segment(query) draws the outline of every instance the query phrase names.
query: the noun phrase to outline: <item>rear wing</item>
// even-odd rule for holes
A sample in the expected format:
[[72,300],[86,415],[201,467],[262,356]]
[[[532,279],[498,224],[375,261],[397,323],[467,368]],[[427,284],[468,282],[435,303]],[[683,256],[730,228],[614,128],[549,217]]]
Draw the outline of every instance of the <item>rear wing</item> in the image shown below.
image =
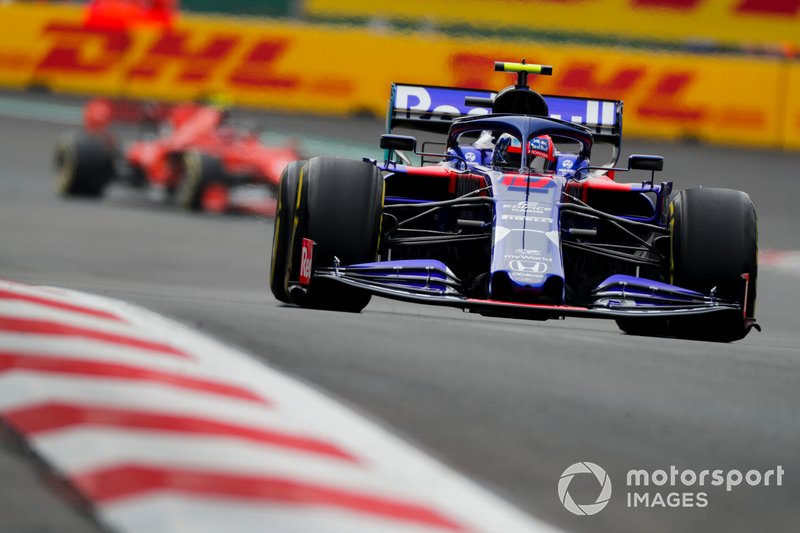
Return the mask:
[[[471,115],[483,115],[491,113],[491,108],[467,105],[464,99],[492,99],[497,93],[488,90],[404,84],[392,84],[391,93],[387,114],[387,133],[391,132],[393,128],[402,127],[437,133],[446,133],[453,120],[459,117]],[[619,149],[621,139],[623,101],[542,95],[549,106],[549,117],[567,121],[590,128],[596,140],[612,143]]]
[[113,124],[137,124],[147,126],[154,126],[168,119],[170,115],[175,108],[176,104],[107,98],[94,98],[87,103],[84,109],[84,126],[88,131],[99,132],[103,131]]

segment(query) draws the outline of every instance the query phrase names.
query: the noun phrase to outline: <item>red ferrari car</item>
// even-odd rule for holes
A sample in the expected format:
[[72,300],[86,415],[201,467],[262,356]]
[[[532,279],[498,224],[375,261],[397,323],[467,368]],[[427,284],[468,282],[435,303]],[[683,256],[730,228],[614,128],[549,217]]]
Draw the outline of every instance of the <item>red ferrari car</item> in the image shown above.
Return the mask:
[[[115,181],[135,187],[152,189],[158,197],[173,201],[186,209],[216,212],[240,212],[270,216],[275,212],[275,195],[283,167],[300,157],[294,145],[268,146],[260,141],[258,133],[252,129],[229,125],[227,111],[217,106],[189,103],[172,105],[96,99],[87,104],[84,115],[84,131],[64,136],[56,146],[55,161],[59,177],[58,190],[64,196],[101,197],[110,183]],[[122,145],[112,126],[121,123],[138,125],[141,131],[138,140]]]
[[135,26],[156,27],[168,28],[172,27],[178,11],[178,0],[92,0],[85,6],[84,23],[85,27],[92,29],[109,30],[124,30]]

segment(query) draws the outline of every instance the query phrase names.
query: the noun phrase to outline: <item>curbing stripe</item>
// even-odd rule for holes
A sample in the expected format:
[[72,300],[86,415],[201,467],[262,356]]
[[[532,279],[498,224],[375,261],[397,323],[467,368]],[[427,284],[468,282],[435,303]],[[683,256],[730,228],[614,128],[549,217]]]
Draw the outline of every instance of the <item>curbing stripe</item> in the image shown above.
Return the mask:
[[179,433],[189,436],[195,435],[225,437],[244,440],[263,445],[285,448],[298,452],[323,455],[329,458],[357,463],[358,459],[334,445],[317,439],[294,435],[263,428],[256,428],[226,423],[204,418],[168,415],[159,413],[88,406],[51,402],[19,409],[6,411],[4,415],[6,421],[13,426],[16,431],[31,436],[77,426],[89,426],[116,427],[146,431],[158,431]]
[[73,358],[57,357],[16,353],[0,352],[0,373],[18,371],[74,375],[112,379],[130,380],[159,383],[182,388],[251,401],[269,406],[266,400],[246,389],[222,383],[191,377],[184,375],[113,363],[90,361]]
[[304,425],[300,418],[289,416],[293,411],[284,407],[277,409],[275,400],[270,403],[270,408],[249,401],[198,392],[183,390],[156,382],[146,384],[137,380],[112,380],[66,375],[41,374],[22,372],[0,373],[0,411],[17,409],[48,402],[90,405],[97,403],[97,398],[103,398],[102,406],[121,409],[132,408],[186,417],[196,416],[200,413],[209,418],[235,424],[261,427],[265,425],[287,431],[300,432],[311,437],[323,435],[324,431],[312,425]]
[[81,337],[109,343],[130,346],[153,352],[157,352],[167,355],[189,358],[187,354],[181,350],[167,344],[111,333],[97,329],[86,328],[69,325],[62,322],[18,318],[7,316],[0,316],[0,331],[33,335],[46,335],[70,337]]
[[418,523],[450,531],[462,532],[467,530],[457,523],[426,507],[364,494],[301,482],[292,479],[225,474],[195,470],[154,468],[135,465],[125,465],[120,467],[86,473],[74,478],[74,482],[95,501],[101,504],[119,499],[156,491],[228,497],[269,502],[277,502],[287,505],[332,506],[406,522]]
[[[186,530],[208,532],[224,530],[335,533],[412,533],[454,531],[521,533],[552,532],[557,530],[526,515],[321,394],[232,349],[165,318],[124,303],[75,292],[31,288],[0,281],[3,290],[32,298],[0,297],[5,332],[0,331],[0,415],[51,468],[65,476],[87,500],[100,523],[114,531],[168,533]],[[155,357],[130,339],[182,354],[178,357]],[[110,313],[127,323],[125,334],[102,314]],[[54,294],[65,305],[52,306],[47,299]],[[27,318],[15,318],[15,309]]]
[[[364,532],[387,533],[443,533],[441,528],[428,527],[422,524],[387,520],[374,515],[353,513],[341,508],[317,506],[305,506],[302,513],[298,513],[295,506],[271,504],[263,501],[247,501],[230,499],[210,507],[203,499],[190,497],[180,494],[170,494],[159,497],[145,496],[106,505],[112,523],[135,523],[138,532],[163,531],[166,517],[185,516],[197,517],[191,527],[191,533],[218,533],[232,530],[230,523],[235,520],[237,531],[296,533],[347,533]],[[490,530],[494,533],[505,533],[505,529]]]
[[16,300],[28,302],[65,311],[82,314],[96,318],[103,318],[114,321],[121,322],[122,320],[117,316],[110,312],[77,305],[62,301],[57,300],[50,297],[45,297],[6,290],[0,288],[0,299],[5,300]]
[[[193,436],[188,446],[186,436],[176,432],[144,431],[134,429],[91,426],[81,426],[36,436],[34,449],[58,463],[62,472],[67,475],[77,475],[82,472],[106,469],[121,464],[144,464],[153,466],[256,476],[284,477],[319,485],[326,485],[357,492],[376,494],[393,499],[414,501],[419,499],[419,490],[402,483],[395,483],[390,486],[367,465],[362,464],[356,469],[351,462],[332,460],[323,455],[310,454],[286,448],[264,446],[256,443],[215,436]],[[85,445],[86,441],[104,443],[87,451]]]

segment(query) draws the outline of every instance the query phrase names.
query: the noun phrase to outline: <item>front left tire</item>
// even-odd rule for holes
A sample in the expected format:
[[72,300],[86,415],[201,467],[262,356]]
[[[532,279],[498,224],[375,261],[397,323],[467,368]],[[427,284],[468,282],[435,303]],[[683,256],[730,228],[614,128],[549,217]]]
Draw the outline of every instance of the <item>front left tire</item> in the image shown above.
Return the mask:
[[62,137],[57,143],[55,150],[55,164],[58,178],[57,187],[60,196],[71,196],[97,198],[101,197],[114,175],[114,150],[105,138],[83,132]]

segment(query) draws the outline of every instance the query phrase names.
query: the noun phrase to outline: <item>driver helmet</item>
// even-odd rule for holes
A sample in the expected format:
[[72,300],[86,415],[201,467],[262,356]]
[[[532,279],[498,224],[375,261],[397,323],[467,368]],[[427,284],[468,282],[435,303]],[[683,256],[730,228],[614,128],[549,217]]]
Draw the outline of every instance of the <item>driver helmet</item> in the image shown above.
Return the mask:
[[[492,161],[493,166],[510,169],[519,169],[521,165],[522,153],[521,142],[511,134],[505,133],[498,138],[494,151]],[[543,170],[548,170],[556,160],[554,145],[549,134],[531,138],[527,148],[527,161],[528,167]]]

